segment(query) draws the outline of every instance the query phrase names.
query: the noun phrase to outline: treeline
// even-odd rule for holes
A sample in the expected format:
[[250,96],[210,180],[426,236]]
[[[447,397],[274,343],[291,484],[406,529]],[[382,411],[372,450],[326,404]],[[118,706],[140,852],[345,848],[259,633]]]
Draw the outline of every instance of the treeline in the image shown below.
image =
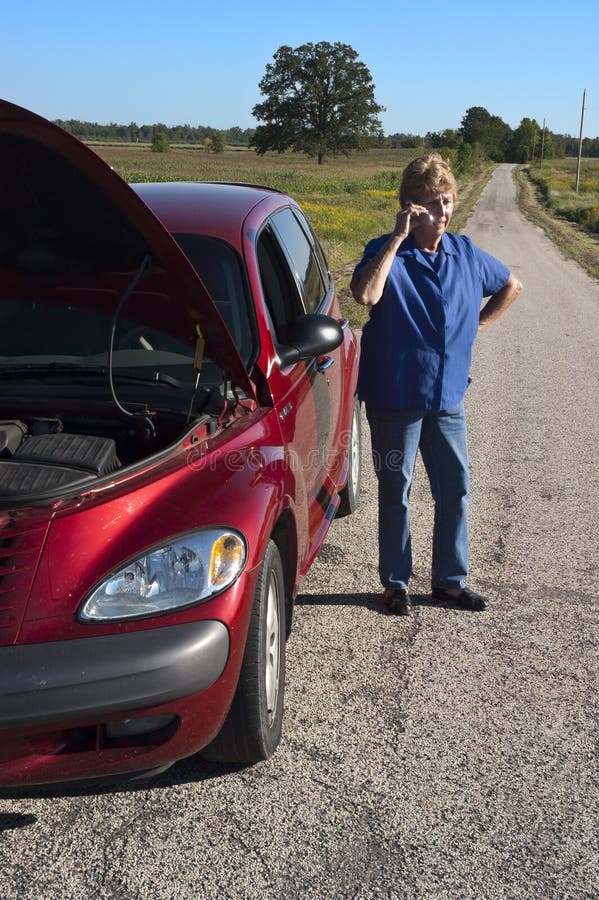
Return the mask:
[[107,125],[70,119],[66,120],[53,120],[58,126],[84,141],[146,142],[151,143],[158,135],[163,134],[170,143],[205,144],[214,140],[217,135],[223,135],[227,145],[248,147],[254,135],[254,129],[243,129],[236,127],[221,130],[206,126],[193,126],[186,124],[169,127],[162,123],[139,125],[133,122],[128,125],[120,125],[113,123]]
[[[408,148],[445,146],[447,142],[447,132],[433,133],[429,132],[424,136],[420,136],[409,133],[397,133],[389,136],[385,139],[389,146],[395,148]],[[551,142],[549,155],[558,158],[578,156],[579,148],[579,138],[570,135],[554,133],[549,133]],[[582,156],[587,157],[599,157],[599,137],[597,138],[583,138],[582,145]],[[535,158],[539,157],[541,150],[541,143],[537,140]],[[500,161],[514,161],[506,158]],[[441,140],[438,135],[442,135]]]
[[[579,145],[578,137],[554,133],[543,127],[534,119],[524,118],[515,129],[482,107],[471,107],[466,112],[458,128],[428,133],[424,136],[406,133],[397,133],[382,137],[373,142],[375,146],[448,150],[461,171],[466,171],[483,158],[497,162],[527,163],[542,158],[558,158],[578,155]],[[54,122],[83,141],[112,141],[152,143],[159,135],[164,135],[169,144],[197,144],[205,146],[222,141],[230,146],[252,147],[255,129],[235,127],[227,129],[217,129],[207,126],[178,125],[169,127],[162,123],[139,125],[101,124],[70,119]],[[581,151],[585,157],[599,157],[599,138],[584,138]]]
[[[579,139],[570,135],[554,133],[540,125],[535,119],[523,118],[516,130],[512,128],[499,117],[491,114],[484,107],[472,107],[466,111],[459,128],[428,133],[424,136],[398,133],[385,138],[391,147],[449,149],[466,163],[468,158],[489,159],[496,162],[526,163],[545,158],[562,158],[566,156],[577,156],[579,151]],[[599,137],[582,139],[582,154],[586,157],[599,157]]]

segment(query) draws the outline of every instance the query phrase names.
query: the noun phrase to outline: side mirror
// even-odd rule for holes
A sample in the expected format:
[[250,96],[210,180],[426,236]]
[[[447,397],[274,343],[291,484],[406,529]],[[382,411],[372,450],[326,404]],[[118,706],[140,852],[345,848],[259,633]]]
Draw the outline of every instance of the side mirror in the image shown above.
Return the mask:
[[281,367],[286,367],[300,361],[311,359],[336,349],[343,342],[343,329],[336,319],[329,316],[314,313],[301,316],[292,323],[289,328],[288,339],[284,345],[278,348],[278,356]]

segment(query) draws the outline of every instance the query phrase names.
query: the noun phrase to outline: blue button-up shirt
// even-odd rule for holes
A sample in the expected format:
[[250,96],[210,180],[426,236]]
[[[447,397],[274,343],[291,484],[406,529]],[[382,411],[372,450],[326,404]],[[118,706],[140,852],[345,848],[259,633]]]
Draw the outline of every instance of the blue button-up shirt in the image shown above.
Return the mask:
[[[503,263],[475,246],[467,236],[443,233],[436,256],[419,250],[410,236],[401,243],[394,260],[381,298],[371,309],[369,320],[363,329],[358,390],[360,400],[380,407],[416,409],[434,411],[452,408],[462,400],[468,385],[473,345],[478,329],[482,299],[497,292],[508,282],[510,272]],[[356,272],[375,255],[389,238],[389,233],[369,242]]]

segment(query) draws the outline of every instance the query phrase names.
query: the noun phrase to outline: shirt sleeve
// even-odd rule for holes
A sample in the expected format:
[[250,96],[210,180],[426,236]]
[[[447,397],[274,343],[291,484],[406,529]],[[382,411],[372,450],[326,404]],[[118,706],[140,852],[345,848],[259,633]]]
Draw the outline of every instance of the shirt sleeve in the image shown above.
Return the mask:
[[354,270],[354,275],[371,259],[376,255],[379,250],[389,238],[391,234],[385,234],[368,242],[366,246],[361,260],[356,266]]
[[472,244],[472,248],[474,252],[476,261],[483,286],[483,296],[486,297],[496,293],[504,287],[507,282],[510,275],[510,270],[499,260]]

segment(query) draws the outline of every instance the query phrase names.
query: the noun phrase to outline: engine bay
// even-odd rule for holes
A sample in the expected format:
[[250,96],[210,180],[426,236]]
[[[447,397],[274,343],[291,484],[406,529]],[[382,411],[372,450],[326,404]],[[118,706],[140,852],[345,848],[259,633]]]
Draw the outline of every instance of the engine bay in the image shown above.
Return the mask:
[[207,436],[217,429],[217,416],[210,412],[196,413],[190,423],[183,414],[166,411],[148,411],[120,419],[108,408],[95,414],[45,418],[38,416],[4,420],[0,407],[0,503],[13,504],[25,501],[49,499],[73,490],[84,489],[124,468],[147,460],[174,445],[192,429],[197,436],[199,430]]
[[45,426],[50,423],[38,422],[33,424],[33,434],[23,421],[0,422],[0,497],[19,497],[25,494],[42,493],[63,487],[76,485],[111,473],[121,466],[116,450],[116,444],[113,439],[91,435],[66,433],[62,431],[39,433],[39,425]]

